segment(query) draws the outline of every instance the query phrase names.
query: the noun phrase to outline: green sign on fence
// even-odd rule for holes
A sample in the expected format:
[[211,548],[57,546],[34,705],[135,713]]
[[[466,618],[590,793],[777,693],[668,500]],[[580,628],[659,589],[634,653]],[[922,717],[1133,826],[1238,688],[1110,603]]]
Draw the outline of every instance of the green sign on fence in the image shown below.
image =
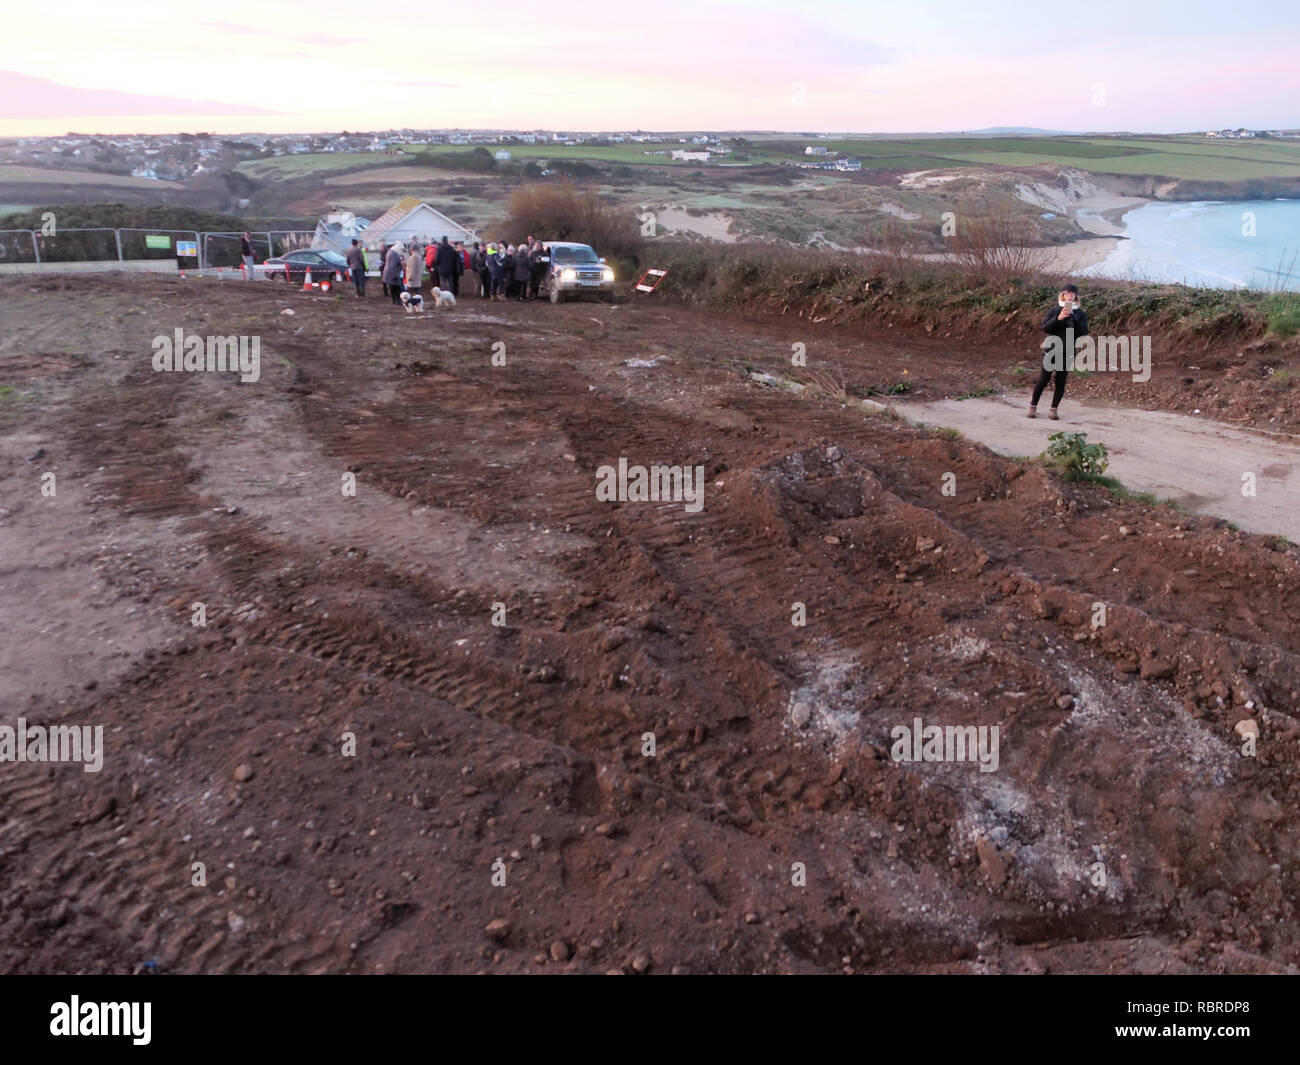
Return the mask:
[[169,250],[171,247],[171,240],[170,236],[164,235],[158,235],[146,234],[145,239],[146,247],[152,249],[162,249]]

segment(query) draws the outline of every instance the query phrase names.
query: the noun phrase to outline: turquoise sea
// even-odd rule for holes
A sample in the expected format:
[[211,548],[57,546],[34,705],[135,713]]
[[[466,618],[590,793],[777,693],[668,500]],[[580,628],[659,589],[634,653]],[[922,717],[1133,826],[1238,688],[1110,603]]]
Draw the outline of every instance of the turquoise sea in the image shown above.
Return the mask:
[[1286,289],[1300,291],[1300,199],[1240,201],[1156,202],[1139,206],[1123,215],[1126,240],[1103,262],[1082,272],[1086,275],[1226,288]]

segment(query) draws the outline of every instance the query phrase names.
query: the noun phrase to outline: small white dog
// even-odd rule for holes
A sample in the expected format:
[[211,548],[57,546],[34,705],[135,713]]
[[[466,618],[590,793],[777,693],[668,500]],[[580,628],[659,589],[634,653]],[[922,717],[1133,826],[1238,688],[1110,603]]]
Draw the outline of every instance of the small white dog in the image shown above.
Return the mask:
[[450,309],[455,307],[456,303],[455,297],[451,292],[443,290],[435,286],[431,291],[431,296],[437,309]]
[[403,291],[400,295],[401,300],[407,313],[423,313],[423,304],[422,295],[417,292]]

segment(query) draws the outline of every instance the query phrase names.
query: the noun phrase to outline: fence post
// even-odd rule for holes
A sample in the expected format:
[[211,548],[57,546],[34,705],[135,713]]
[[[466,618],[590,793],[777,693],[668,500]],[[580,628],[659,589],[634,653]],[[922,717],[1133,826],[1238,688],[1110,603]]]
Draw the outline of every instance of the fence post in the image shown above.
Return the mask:
[[113,229],[116,245],[119,263],[124,261],[120,234],[120,229]]
[[271,232],[265,232],[268,239],[268,249],[267,258],[272,258],[274,255],[272,236]]
[[36,264],[40,265],[41,263],[38,240],[36,230],[30,231],[33,242],[33,246]]

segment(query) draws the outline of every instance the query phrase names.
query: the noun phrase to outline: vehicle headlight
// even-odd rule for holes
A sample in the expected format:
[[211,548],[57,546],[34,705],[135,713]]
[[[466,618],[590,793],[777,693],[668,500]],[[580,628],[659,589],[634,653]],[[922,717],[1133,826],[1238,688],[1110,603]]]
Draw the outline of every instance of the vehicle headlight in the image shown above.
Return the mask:
[[577,276],[575,268],[565,268],[561,275],[563,280],[570,281],[575,280]]
[[604,268],[602,275],[604,281],[611,282],[615,280],[615,275],[613,270],[609,268]]

